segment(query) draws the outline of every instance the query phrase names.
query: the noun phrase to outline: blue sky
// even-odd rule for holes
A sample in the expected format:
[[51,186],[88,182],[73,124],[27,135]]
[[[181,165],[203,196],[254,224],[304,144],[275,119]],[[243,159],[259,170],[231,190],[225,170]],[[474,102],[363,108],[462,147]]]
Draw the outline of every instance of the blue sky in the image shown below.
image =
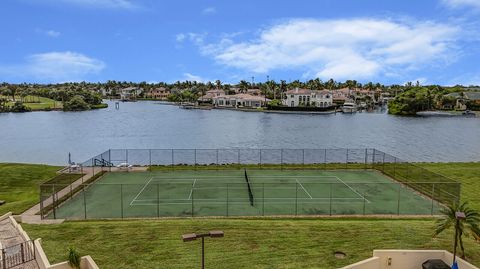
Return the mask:
[[235,83],[241,80],[265,81],[267,77],[277,80],[305,80],[318,77],[325,81],[331,78],[338,80],[355,79],[361,82],[373,81],[388,84],[419,80],[422,84],[465,85],[480,84],[480,0],[414,0],[396,1],[374,0],[261,1],[143,0],[2,0],[0,22],[0,81],[46,83],[84,80],[93,82],[111,80],[146,82],[188,80],[206,81],[219,79],[224,82]]

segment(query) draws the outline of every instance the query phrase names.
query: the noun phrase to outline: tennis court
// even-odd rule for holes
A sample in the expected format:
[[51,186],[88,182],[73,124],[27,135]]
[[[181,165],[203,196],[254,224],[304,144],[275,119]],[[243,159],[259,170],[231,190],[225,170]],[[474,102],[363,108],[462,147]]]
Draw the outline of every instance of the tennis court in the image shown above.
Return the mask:
[[[147,172],[109,172],[92,184],[84,185],[80,191],[55,209],[55,217],[71,219],[122,218],[206,216],[261,216],[284,215],[374,215],[381,214],[426,215],[436,214],[441,206],[436,200],[424,195],[405,185],[395,181],[377,170],[287,170],[221,169],[219,170],[172,170]],[[425,183],[424,189],[435,189],[435,183]]]

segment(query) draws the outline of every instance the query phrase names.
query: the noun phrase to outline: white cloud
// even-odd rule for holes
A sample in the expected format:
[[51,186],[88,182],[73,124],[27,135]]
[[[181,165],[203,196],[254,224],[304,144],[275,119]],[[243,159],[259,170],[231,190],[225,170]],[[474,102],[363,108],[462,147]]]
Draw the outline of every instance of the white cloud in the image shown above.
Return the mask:
[[180,33],[175,36],[177,42],[181,43],[182,42],[187,40],[195,44],[196,45],[201,46],[204,44],[204,40],[207,34],[208,33],[196,33],[190,32],[188,33]]
[[183,82],[185,80],[192,81],[203,82],[207,82],[210,80],[201,77],[201,76],[190,74],[192,73],[183,73],[183,80],[182,78]]
[[442,0],[442,3],[447,6],[452,8],[471,7],[476,8],[480,8],[480,1],[478,0]]
[[45,35],[51,37],[55,38],[60,36],[61,34],[60,32],[53,30],[45,30],[38,28],[36,30],[37,33]]
[[139,7],[139,6],[132,1],[130,0],[58,0],[59,2],[63,2],[71,4],[79,5],[87,7],[104,8],[128,9],[135,9]]
[[0,73],[11,77],[32,78],[44,82],[56,82],[79,81],[84,80],[86,76],[99,73],[106,67],[105,63],[97,59],[75,52],[65,51],[67,52],[50,52],[30,55],[26,59],[26,63],[18,65],[0,66]]
[[455,38],[459,31],[457,28],[444,24],[429,22],[400,22],[383,19],[363,19],[341,19],[329,20],[299,19],[286,21],[261,30],[257,37],[249,41],[237,42],[229,38],[223,38],[214,44],[205,44],[197,42],[203,54],[212,57],[219,63],[223,65],[260,73],[266,73],[271,70],[282,69],[299,69],[311,74],[315,74],[322,78],[331,78],[339,79],[352,78],[357,79],[370,78],[383,74],[395,74],[406,69],[417,68],[423,65],[449,59],[453,56],[450,49],[454,47]]
[[215,14],[216,12],[216,8],[214,7],[206,7],[208,8],[204,8],[202,11],[202,14],[207,15],[211,14]]

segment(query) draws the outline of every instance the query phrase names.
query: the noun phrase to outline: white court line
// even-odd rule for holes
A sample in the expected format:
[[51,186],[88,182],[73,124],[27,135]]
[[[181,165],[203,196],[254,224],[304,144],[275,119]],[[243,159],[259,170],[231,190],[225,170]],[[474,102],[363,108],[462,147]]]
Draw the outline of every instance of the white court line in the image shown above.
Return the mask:
[[359,193],[349,185],[347,184],[341,179],[337,177],[336,177],[337,179],[351,190],[363,199],[366,199],[364,200],[368,203],[370,203],[370,201],[364,197],[364,196]]
[[153,179],[153,176],[143,187],[131,202],[130,205],[130,207],[133,203],[141,194]]
[[188,200],[192,200],[191,199],[193,193],[193,189],[194,190],[197,179],[195,179],[192,185],[189,197],[188,196]]
[[304,187],[302,184],[302,183],[299,182],[297,178],[296,181],[299,185],[300,184],[301,187],[310,198],[311,200],[313,198],[310,194]]

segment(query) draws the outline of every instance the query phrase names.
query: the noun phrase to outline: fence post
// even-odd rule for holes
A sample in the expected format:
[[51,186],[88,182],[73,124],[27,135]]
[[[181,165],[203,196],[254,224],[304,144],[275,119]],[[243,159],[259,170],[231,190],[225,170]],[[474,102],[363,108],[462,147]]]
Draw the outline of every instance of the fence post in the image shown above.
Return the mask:
[[22,263],[25,263],[25,258],[24,247],[24,243],[21,243],[20,245],[21,251],[21,255]]
[[171,158],[172,170],[176,169],[174,167],[174,151],[175,150],[171,149]]
[[329,200],[329,215],[332,216],[332,197],[333,183],[330,183],[330,187]]
[[364,165],[364,169],[367,169],[367,166],[368,152],[366,148],[365,150]]
[[261,168],[262,166],[262,149],[259,149],[259,164]]
[[216,164],[217,170],[219,167],[219,151],[220,150],[216,149]]
[[393,173],[394,179],[396,176],[396,167],[397,159],[398,158],[394,157],[394,162]]
[[194,149],[194,168],[196,171],[197,165],[197,149]]
[[193,219],[194,215],[194,189],[192,185],[192,189],[191,204],[191,216]]
[[383,163],[382,167],[382,171],[384,172],[385,166],[385,155],[387,154],[383,153],[383,158],[382,165]]
[[401,188],[401,184],[398,183],[398,193],[397,208],[397,215],[400,215],[400,204]]
[[226,216],[229,217],[229,183],[226,183]]
[[281,170],[283,170],[283,149],[281,149]]
[[365,198],[366,194],[364,191],[363,196],[363,215],[367,214],[366,213],[366,196]]
[[126,163],[128,164],[129,163],[128,160],[128,149],[126,149]]
[[56,215],[55,200],[55,184],[52,184],[53,191],[52,194],[52,207],[53,211],[54,219],[56,219]]
[[158,183],[156,184],[157,188],[157,218],[161,217],[160,216],[160,206],[159,208],[160,200],[160,196],[159,192],[160,188],[159,189],[159,185]]
[[83,191],[83,195],[84,209],[84,219],[87,219],[87,215],[86,200],[85,186],[84,184],[82,189],[83,189],[82,193]]
[[240,167],[240,149],[238,149],[237,152],[237,165],[239,169]]
[[305,166],[305,149],[302,149],[302,165]]
[[6,265],[6,260],[5,249],[2,249],[2,254],[3,268],[7,268]]
[[120,194],[121,198],[120,196],[121,200],[120,198],[121,202],[121,219],[125,218],[124,217],[123,206],[123,184],[120,184],[120,192],[121,196]]
[[432,199],[431,208],[431,215],[433,215],[434,207],[434,203],[435,199],[434,201],[435,187],[435,183],[433,183],[432,186],[432,192],[431,201]]
[[295,216],[297,216],[298,208],[298,183],[295,183],[295,193],[296,191],[295,196]]
[[110,173],[112,168],[111,163],[112,163],[111,158],[111,149],[109,149],[108,151],[109,153],[108,154],[109,158],[108,156],[110,164],[109,165],[109,171]]
[[373,153],[372,164],[372,168],[375,169],[375,163],[376,149],[373,149]]
[[327,149],[324,149],[324,168],[326,171],[327,167]]
[[346,160],[345,167],[348,168],[348,164],[349,154],[349,150],[347,147],[346,152]]
[[151,173],[152,171],[152,160],[151,155],[152,157],[151,150],[150,148],[149,151],[149,168]]
[[265,183],[262,183],[262,216],[265,216]]

